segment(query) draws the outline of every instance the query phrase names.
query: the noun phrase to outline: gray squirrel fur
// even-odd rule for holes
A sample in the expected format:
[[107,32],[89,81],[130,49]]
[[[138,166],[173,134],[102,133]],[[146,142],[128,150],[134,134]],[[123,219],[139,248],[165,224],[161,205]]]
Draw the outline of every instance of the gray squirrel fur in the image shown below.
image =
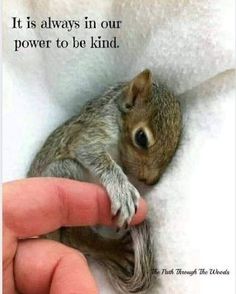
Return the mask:
[[86,103],[78,115],[73,117],[55,130],[47,139],[43,146],[34,159],[27,175],[29,177],[60,177],[89,182],[98,182],[105,187],[110,198],[112,216],[116,217],[117,225],[123,233],[113,238],[105,237],[97,231],[90,227],[76,228],[62,228],[55,232],[49,233],[46,238],[54,239],[75,248],[96,259],[105,266],[112,281],[112,285],[120,293],[146,293],[151,287],[155,278],[154,270],[155,266],[154,249],[150,224],[148,220],[136,226],[128,226],[137,209],[140,195],[138,191],[129,180],[129,175],[149,185],[157,182],[176,151],[181,133],[181,114],[179,102],[164,86],[154,84],[150,70],[145,70],[128,82],[120,83],[107,91],[101,96]]

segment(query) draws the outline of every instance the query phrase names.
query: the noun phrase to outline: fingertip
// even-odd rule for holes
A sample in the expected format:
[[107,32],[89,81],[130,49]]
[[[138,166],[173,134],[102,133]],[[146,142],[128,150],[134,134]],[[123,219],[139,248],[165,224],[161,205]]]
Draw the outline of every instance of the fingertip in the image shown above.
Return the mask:
[[146,202],[142,197],[141,199],[140,197],[139,202],[137,206],[137,211],[131,222],[131,226],[133,224],[137,224],[141,222],[145,219],[146,216],[148,211],[148,207]]

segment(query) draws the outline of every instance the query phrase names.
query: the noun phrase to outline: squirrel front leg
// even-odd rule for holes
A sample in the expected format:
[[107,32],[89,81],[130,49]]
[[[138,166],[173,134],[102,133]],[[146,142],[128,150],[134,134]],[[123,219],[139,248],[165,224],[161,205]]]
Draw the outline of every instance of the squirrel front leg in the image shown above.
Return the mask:
[[90,173],[97,177],[101,183],[106,189],[110,198],[111,202],[111,211],[113,216],[117,216],[117,224],[120,228],[124,226],[128,226],[137,209],[138,205],[138,201],[140,196],[136,188],[131,184],[119,165],[112,159],[108,152],[105,151],[101,152],[94,151],[93,153],[89,152],[79,149],[77,157],[81,164],[90,171]]

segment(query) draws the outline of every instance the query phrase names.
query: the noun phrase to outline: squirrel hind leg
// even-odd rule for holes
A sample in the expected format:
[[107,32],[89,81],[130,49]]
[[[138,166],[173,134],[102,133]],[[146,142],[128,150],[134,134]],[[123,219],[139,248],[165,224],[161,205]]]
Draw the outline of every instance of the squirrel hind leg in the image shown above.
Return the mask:
[[154,283],[155,279],[154,269],[155,269],[154,249],[151,231],[151,227],[148,221],[144,221],[143,223],[136,226],[131,226],[129,230],[119,239],[108,239],[103,237],[90,228],[70,228],[69,236],[74,240],[70,244],[79,244],[77,248],[95,259],[105,267],[109,276],[111,283],[118,292],[119,293],[147,293]]
[[119,239],[110,239],[104,238],[89,227],[79,228],[65,228],[64,235],[64,239],[63,243],[78,249],[82,252],[94,258],[105,267],[114,288],[120,293],[147,293],[154,283],[155,279],[154,269],[155,269],[154,249],[150,225],[148,221],[145,221],[140,225],[130,227],[129,231]]
[[72,227],[70,228],[63,228],[62,242],[67,245],[77,249],[86,255],[92,257],[109,270],[111,269],[115,272],[115,276],[123,279],[128,277],[132,277],[134,270],[134,263],[135,259],[131,236],[128,231],[122,238],[118,239],[111,239],[105,238],[96,232],[90,227]]
[[125,235],[121,238],[116,240],[108,240],[106,241],[110,243],[109,250],[106,250],[105,254],[103,258],[99,257],[99,261],[106,267],[109,272],[114,272],[115,277],[122,280],[128,278],[128,279],[132,277],[134,273],[135,263],[135,259],[132,239],[129,231],[127,231]]

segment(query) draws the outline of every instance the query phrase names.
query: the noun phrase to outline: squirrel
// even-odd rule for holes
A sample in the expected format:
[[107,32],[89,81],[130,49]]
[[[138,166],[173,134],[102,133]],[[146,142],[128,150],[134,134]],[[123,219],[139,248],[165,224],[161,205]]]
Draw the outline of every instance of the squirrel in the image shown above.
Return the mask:
[[147,185],[152,185],[157,182],[176,151],[181,136],[181,114],[180,103],[176,98],[165,86],[154,83],[151,71],[147,69],[140,73],[130,81],[120,83],[110,88],[101,96],[87,102],[82,108],[79,114],[74,116],[59,127],[49,136],[41,149],[37,154],[30,167],[27,177],[61,177],[90,182],[98,182],[105,187],[111,202],[111,213],[115,218],[120,232],[110,232],[105,236],[101,229],[88,227],[67,227],[48,234],[46,238],[57,240],[95,258],[107,268],[114,287],[119,293],[144,293],[152,286],[154,279],[155,257],[150,223],[147,219],[141,224],[134,226],[129,226],[130,221],[136,212],[140,195],[137,189],[131,184],[129,177],[131,176]]

